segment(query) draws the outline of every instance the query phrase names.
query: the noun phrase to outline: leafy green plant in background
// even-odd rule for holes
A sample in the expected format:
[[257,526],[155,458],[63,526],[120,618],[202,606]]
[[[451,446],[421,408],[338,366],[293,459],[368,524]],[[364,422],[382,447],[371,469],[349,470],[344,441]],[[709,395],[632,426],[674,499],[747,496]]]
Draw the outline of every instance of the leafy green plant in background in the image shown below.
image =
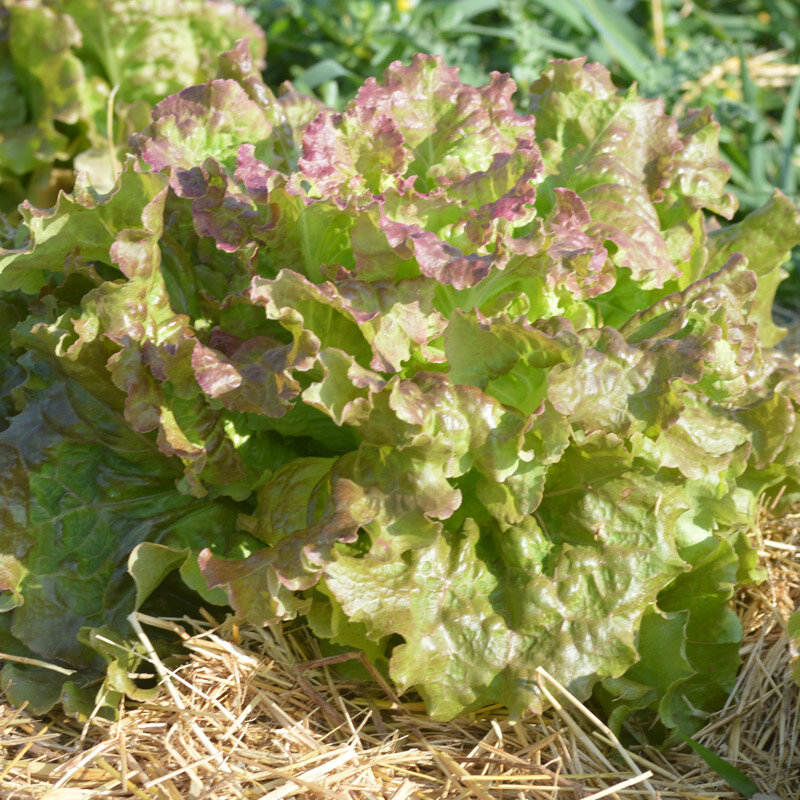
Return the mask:
[[53,206],[58,188],[72,189],[73,168],[88,171],[94,186],[103,192],[113,187],[129,134],[146,124],[152,104],[185,86],[206,80],[215,74],[217,56],[242,37],[250,37],[253,56],[259,62],[265,53],[263,33],[243,10],[231,3],[182,0],[167,3],[118,0],[36,0],[29,2],[10,1],[0,9],[0,212],[10,215],[24,198],[41,207]]
[[597,60],[610,62],[615,58],[629,69],[631,76],[643,75],[647,70],[651,52],[646,33],[627,20],[606,0],[522,2],[518,0],[411,0],[375,3],[358,0],[336,0],[332,3],[319,0],[270,0],[243,3],[265,29],[270,46],[270,59],[264,76],[273,85],[290,78],[302,91],[317,90],[328,105],[343,106],[366,76],[381,74],[393,60],[409,60],[416,51],[441,55],[446,61],[460,64],[465,82],[476,84],[486,81],[491,70],[508,71],[524,90],[552,57],[576,57],[586,53]]
[[[500,702],[515,716],[541,705],[536,668],[543,667],[582,698],[594,693],[616,728],[633,713],[656,713],[664,726],[690,733],[725,699],[735,680],[741,630],[728,603],[737,585],[759,577],[748,536],[764,490],[798,479],[800,373],[771,347],[781,338],[769,314],[787,253],[800,239],[800,216],[781,192],[737,224],[717,146],[718,128],[707,111],[676,122],[658,102],[615,90],[605,69],[582,59],[557,62],[531,84],[524,114],[513,104],[511,79],[498,75],[476,90],[438,59],[421,55],[364,84],[342,114],[289,90],[273,96],[242,44],[220,59],[220,78],[160,101],[112,192],[101,196],[83,181],[50,212],[25,209],[15,248],[0,255],[4,358],[12,368],[3,383],[0,492],[4,651],[41,659],[99,681],[110,662],[107,697],[134,690],[106,632],[123,637],[127,612],[158,597],[158,582],[174,569],[209,602],[229,602],[242,618],[264,625],[303,616],[319,637],[365,653],[403,689],[414,687],[439,719]],[[74,712],[86,707],[86,689],[54,672],[34,696],[40,670],[13,662],[1,674],[9,697],[36,696],[39,710],[61,697]]]

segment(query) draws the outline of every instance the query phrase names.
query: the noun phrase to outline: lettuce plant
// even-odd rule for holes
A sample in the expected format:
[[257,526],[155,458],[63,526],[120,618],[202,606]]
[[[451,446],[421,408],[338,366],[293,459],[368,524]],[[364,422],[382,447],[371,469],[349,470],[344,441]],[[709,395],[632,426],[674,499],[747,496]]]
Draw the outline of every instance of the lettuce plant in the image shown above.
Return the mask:
[[[124,633],[125,616],[134,606],[157,601],[160,581],[175,569],[210,602],[228,602],[240,617],[262,625],[303,617],[318,636],[384,664],[399,689],[415,688],[438,719],[500,703],[515,717],[544,704],[536,677],[541,666],[584,699],[594,692],[616,726],[635,711],[655,711],[666,726],[692,732],[735,683],[741,629],[728,603],[738,584],[759,578],[749,536],[763,491],[798,478],[800,378],[793,364],[772,348],[781,336],[769,313],[787,253],[800,239],[800,215],[781,193],[737,224],[709,110],[670,119],[662,103],[615,90],[605,69],[582,59],[556,62],[532,85],[529,116],[516,113],[511,78],[495,73],[486,87],[469,87],[438,58],[420,55],[367,82],[341,114],[285,86],[277,97],[263,84],[243,42],[221,58],[219,78],[181,91],[156,104],[113,191],[101,196],[83,181],[48,212],[25,206],[14,248],[0,254],[3,324],[0,579],[7,613],[0,637],[4,650],[55,660],[97,680],[110,662],[105,692],[129,691],[120,658],[100,644]],[[5,690],[78,706],[79,684],[10,662],[2,671]]]

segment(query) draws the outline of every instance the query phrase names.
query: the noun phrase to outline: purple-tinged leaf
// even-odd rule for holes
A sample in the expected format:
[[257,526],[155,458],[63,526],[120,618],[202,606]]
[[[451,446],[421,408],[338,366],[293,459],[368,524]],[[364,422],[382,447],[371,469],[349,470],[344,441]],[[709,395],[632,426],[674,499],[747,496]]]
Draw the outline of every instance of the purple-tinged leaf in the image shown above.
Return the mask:
[[201,389],[210,397],[219,399],[225,407],[232,410],[260,414],[270,417],[279,417],[286,413],[300,392],[300,385],[291,374],[292,370],[305,371],[314,364],[315,349],[305,351],[259,336],[242,343],[228,355],[213,348],[214,336],[212,332],[211,347],[196,342],[191,359],[192,367]]
[[188,171],[195,175],[209,156],[231,169],[235,163],[235,155],[240,145],[246,143],[256,144],[268,138],[274,127],[266,120],[261,108],[252,101],[240,84],[233,80],[214,80],[209,83],[191,87],[169,97],[157,104],[153,112],[153,120],[146,130],[132,137],[132,145],[137,153],[157,172],[169,170],[171,186],[177,194],[182,195],[181,174]]
[[397,177],[405,173],[411,156],[404,144],[404,138],[392,118],[378,113],[373,109],[351,104],[343,115],[324,111],[306,128],[302,144],[304,156],[297,163],[303,177],[310,182],[313,194],[321,196],[359,194],[367,190],[377,194],[387,187],[396,184]]
[[489,168],[496,153],[512,152],[518,138],[533,139],[533,119],[516,114],[511,98],[516,87],[510,76],[493,72],[488,86],[477,88],[459,82],[457,69],[445,67],[440,57],[416,55],[411,66],[406,67],[395,61],[386,71],[381,85],[373,78],[368,79],[352,103],[367,112],[393,119],[415,159],[409,168],[412,173],[437,180],[458,181],[473,172]]
[[608,251],[603,243],[603,237],[597,233],[592,237],[585,232],[592,222],[591,217],[579,195],[567,188],[558,188],[556,192],[556,206],[547,226],[553,233],[553,241],[547,252],[555,263],[546,276],[550,285],[562,285],[580,298],[591,297],[611,290],[616,280],[616,272],[608,259]]

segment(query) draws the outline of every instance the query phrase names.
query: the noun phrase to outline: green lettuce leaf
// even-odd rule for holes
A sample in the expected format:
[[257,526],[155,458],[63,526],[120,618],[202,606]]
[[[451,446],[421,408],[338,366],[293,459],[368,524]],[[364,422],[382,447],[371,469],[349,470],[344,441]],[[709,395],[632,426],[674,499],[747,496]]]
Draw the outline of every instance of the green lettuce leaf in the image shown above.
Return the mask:
[[[190,541],[199,524],[224,534],[219,543],[224,551],[235,528],[236,510],[219,503],[198,501],[174,492],[175,469],[149,443],[119,424],[119,416],[75,385],[67,392],[55,382],[24,409],[0,435],[3,458],[8,467],[3,476],[3,531],[0,543],[5,563],[3,587],[17,592],[24,600],[12,611],[11,634],[42,658],[54,658],[82,668],[97,665],[93,653],[76,639],[81,628],[107,625],[116,630],[124,630],[133,590],[125,569],[128,554],[140,541]],[[9,573],[16,571],[16,579],[9,584]]]

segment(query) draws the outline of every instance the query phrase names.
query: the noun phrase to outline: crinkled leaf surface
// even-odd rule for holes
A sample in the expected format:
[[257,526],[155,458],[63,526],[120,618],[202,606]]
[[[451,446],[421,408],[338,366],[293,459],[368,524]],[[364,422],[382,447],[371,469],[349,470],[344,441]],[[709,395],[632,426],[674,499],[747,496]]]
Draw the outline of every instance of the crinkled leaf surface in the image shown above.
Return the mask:
[[236,508],[184,496],[174,490],[175,470],[147,442],[119,427],[119,418],[84,391],[53,385],[14,419],[8,429],[0,435],[2,450],[11,467],[3,477],[3,552],[13,556],[25,569],[17,588],[25,600],[13,613],[12,633],[37,653],[86,667],[92,655],[75,639],[80,627],[106,624],[119,629],[128,613],[132,587],[125,573],[126,556],[141,541],[194,542],[193,531],[205,524],[228,540],[235,529]]
[[110,195],[99,196],[89,188],[72,196],[62,194],[55,208],[45,211],[30,207],[23,210],[28,240],[20,249],[5,251],[0,249],[0,289],[20,289],[31,295],[46,283],[48,272],[61,272],[68,268],[65,260],[78,248],[84,261],[108,261],[109,248],[119,231],[141,227],[143,208],[164,188],[165,182],[163,176],[137,173],[130,162]]

